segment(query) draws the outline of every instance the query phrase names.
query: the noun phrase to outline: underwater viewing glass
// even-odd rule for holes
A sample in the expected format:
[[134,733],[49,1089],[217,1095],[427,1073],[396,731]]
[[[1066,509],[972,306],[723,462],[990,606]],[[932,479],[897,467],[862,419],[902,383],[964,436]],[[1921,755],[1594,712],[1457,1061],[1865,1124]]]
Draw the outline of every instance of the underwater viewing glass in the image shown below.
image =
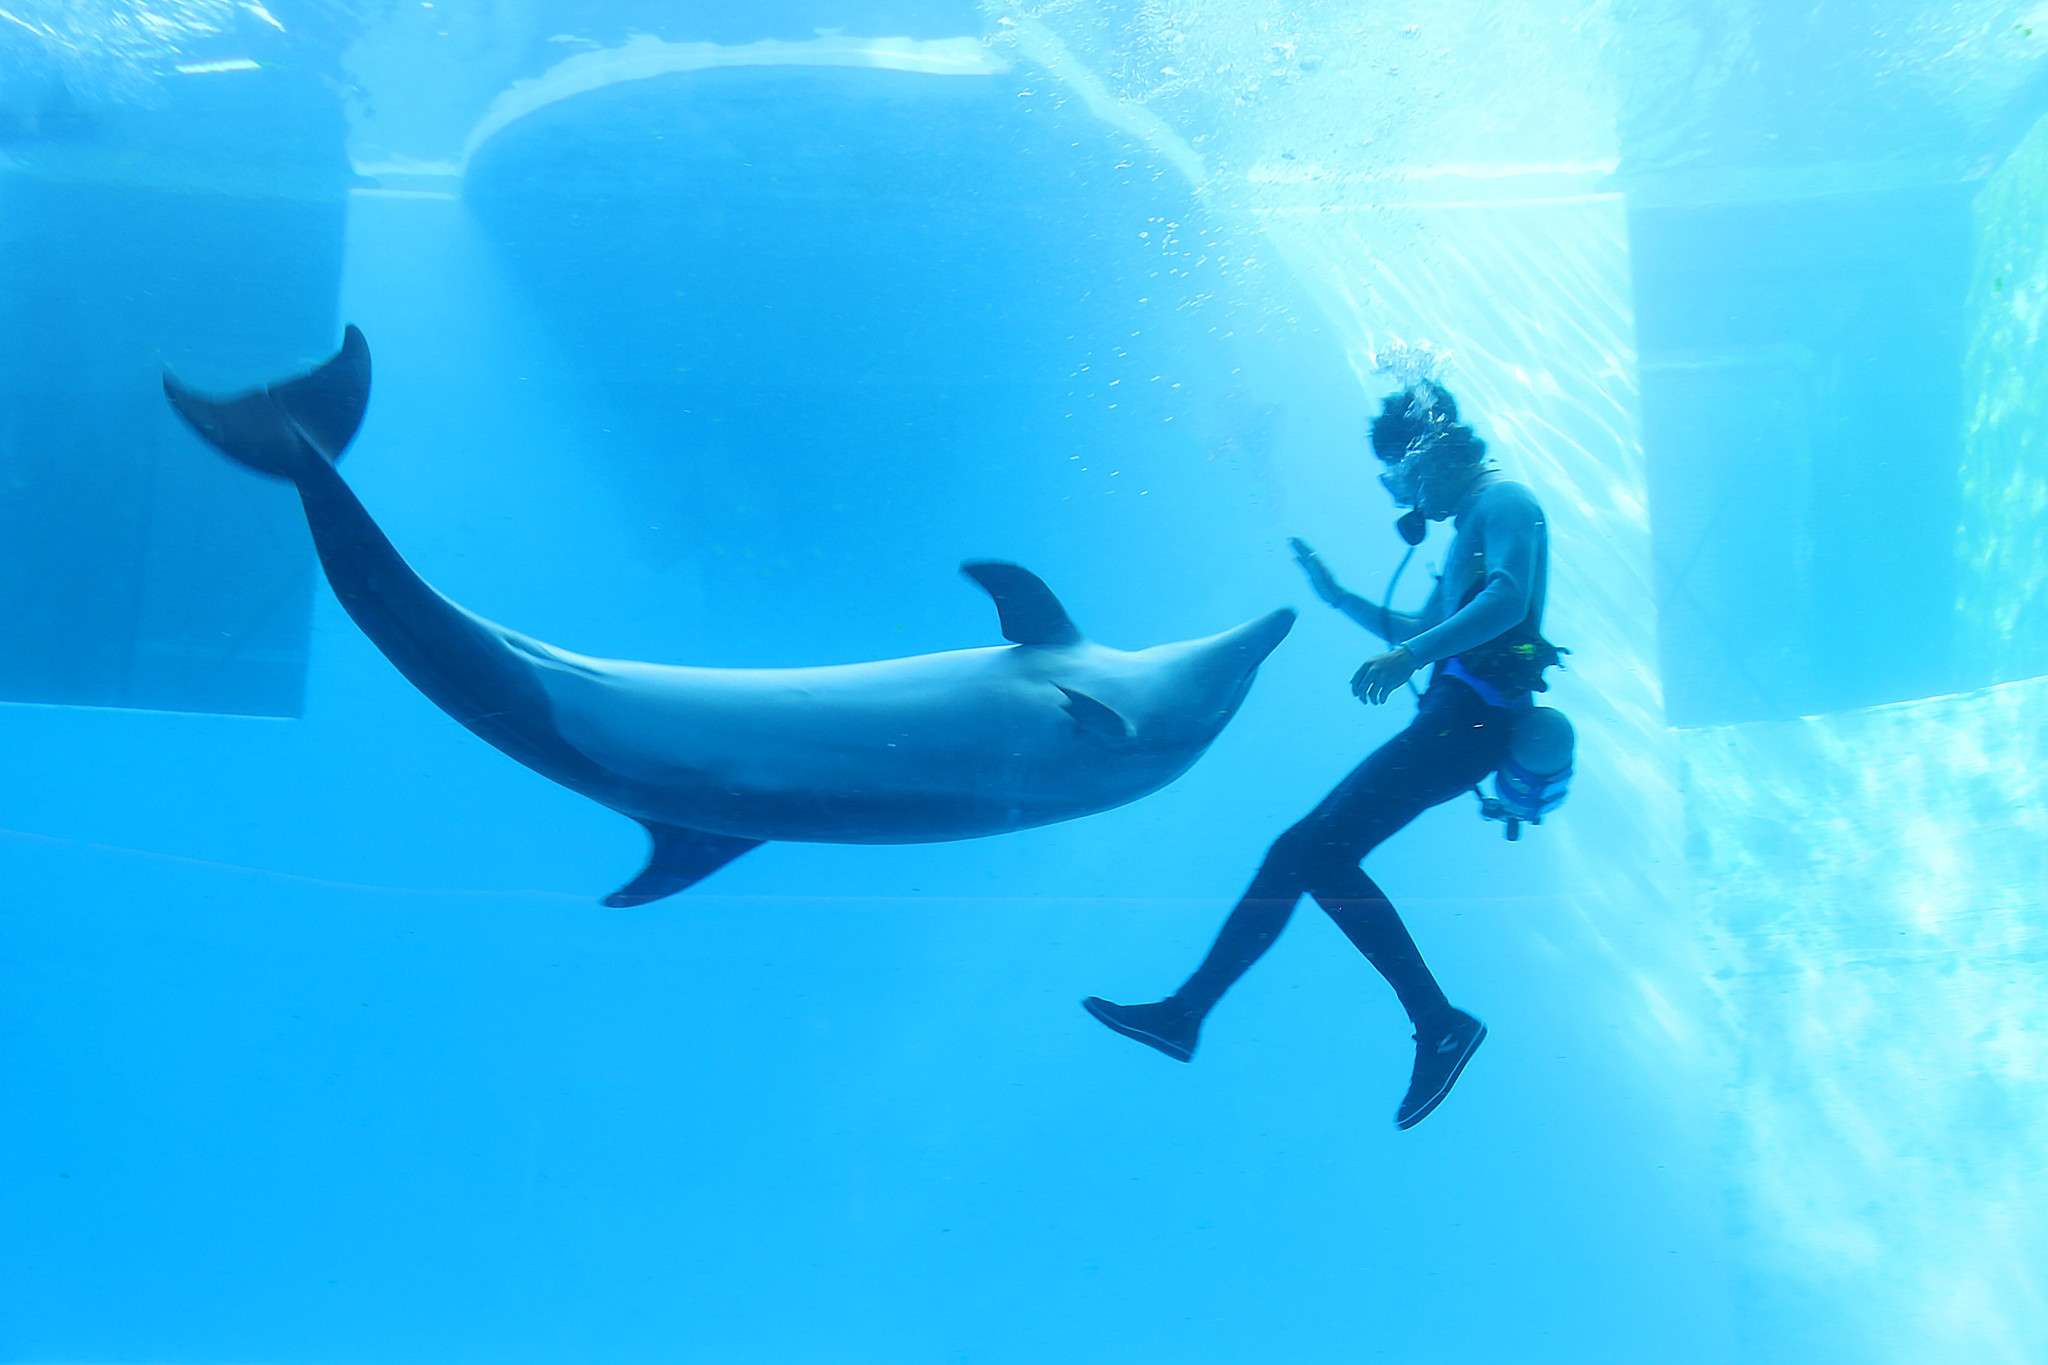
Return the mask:
[[2048,1355],[2048,385],[2048,29],[2039,0],[1603,3],[1599,0],[8,0],[0,15],[0,1165],[0,1365],[1165,1365],[2039,1365]]

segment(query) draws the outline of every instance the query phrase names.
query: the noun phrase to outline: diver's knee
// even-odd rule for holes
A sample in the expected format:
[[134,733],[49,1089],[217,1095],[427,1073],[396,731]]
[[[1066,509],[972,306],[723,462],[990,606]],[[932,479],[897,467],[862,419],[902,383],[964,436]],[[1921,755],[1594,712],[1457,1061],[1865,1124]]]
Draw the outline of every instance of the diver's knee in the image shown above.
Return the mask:
[[1347,847],[1331,840],[1327,831],[1305,820],[1292,826],[1273,842],[1262,865],[1262,871],[1286,872],[1312,882],[1317,873],[1346,866],[1355,867],[1359,859]]
[[1305,859],[1312,856],[1315,841],[1312,833],[1300,822],[1279,835],[1269,847],[1262,863],[1263,870],[1281,870],[1296,867]]

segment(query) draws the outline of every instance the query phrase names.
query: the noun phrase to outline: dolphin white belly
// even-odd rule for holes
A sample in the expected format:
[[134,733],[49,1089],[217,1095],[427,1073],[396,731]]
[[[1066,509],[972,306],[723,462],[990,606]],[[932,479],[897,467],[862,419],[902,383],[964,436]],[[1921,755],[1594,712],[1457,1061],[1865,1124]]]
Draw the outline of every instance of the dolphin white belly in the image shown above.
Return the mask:
[[335,469],[367,406],[371,363],[361,332],[350,326],[341,351],[309,374],[221,401],[200,397],[165,376],[170,402],[204,439],[239,463],[296,485],[324,571],[344,608],[403,675],[470,731],[541,774],[643,823],[655,843],[647,868],[606,903],[637,904],[682,890],[763,841],[901,843],[965,839],[1073,818],[1130,802],[1173,780],[1200,756],[1235,712],[1262,661],[1290,629],[1294,613],[1283,609],[1216,636],[1127,653],[1085,640],[1044,583],[1018,566],[989,561],[962,567],[994,599],[1007,645],[853,665],[778,670],[708,669],[586,658],[500,628],[443,599],[406,564]]

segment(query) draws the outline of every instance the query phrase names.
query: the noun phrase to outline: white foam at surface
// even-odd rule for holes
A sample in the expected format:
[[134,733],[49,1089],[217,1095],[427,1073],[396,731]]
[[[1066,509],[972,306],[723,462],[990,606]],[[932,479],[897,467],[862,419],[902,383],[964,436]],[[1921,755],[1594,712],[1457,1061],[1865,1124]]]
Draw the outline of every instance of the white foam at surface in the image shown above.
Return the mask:
[[[0,11],[0,76],[11,82],[41,76],[59,81],[68,97],[89,106],[115,103],[144,96],[162,71],[196,46],[231,29],[237,8],[233,0],[10,0]],[[252,11],[276,23],[258,6]]]
[[1036,19],[1019,15],[1005,15],[997,20],[996,41],[1014,46],[1019,55],[1075,92],[1094,116],[1138,140],[1174,169],[1196,190],[1204,188],[1209,173],[1196,150],[1158,114],[1142,105],[1116,98],[1093,70],[1077,57],[1054,29]]
[[792,66],[873,68],[949,77],[987,77],[1008,69],[980,40],[968,37],[923,40],[904,37],[863,38],[829,33],[804,42],[767,39],[748,44],[727,45],[705,42],[671,42],[639,33],[620,46],[579,53],[555,65],[536,78],[516,82],[492,101],[467,137],[461,159],[465,166],[480,146],[509,125],[549,105],[616,84],[681,73],[722,68]]
[[259,70],[261,65],[252,59],[244,57],[239,57],[194,63],[181,63],[174,68],[180,75],[197,75]]

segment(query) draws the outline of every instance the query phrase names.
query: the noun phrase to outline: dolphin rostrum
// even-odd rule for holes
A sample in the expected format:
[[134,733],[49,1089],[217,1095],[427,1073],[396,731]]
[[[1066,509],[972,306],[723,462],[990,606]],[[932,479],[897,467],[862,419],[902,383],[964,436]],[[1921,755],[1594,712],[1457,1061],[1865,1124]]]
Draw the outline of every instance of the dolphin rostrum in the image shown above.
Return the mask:
[[970,562],[962,570],[993,597],[1008,645],[841,666],[771,669],[711,669],[598,659],[571,653],[483,620],[438,594],[399,555],[334,467],[356,432],[368,402],[371,359],[362,333],[351,325],[334,357],[302,376],[225,399],[206,399],[165,375],[170,403],[207,442],[240,463],[296,485],[323,569],[342,606],[409,682],[472,732],[538,773],[644,824],[654,841],[648,867],[605,903],[636,906],[684,889],[766,840],[880,844],[956,840],[1031,827],[1107,810],[1156,791],[1192,766],[1236,711],[1259,665],[1290,629],[1295,614],[1285,608],[1216,636],[1128,653],[1087,641],[1043,582],[1012,563]]

